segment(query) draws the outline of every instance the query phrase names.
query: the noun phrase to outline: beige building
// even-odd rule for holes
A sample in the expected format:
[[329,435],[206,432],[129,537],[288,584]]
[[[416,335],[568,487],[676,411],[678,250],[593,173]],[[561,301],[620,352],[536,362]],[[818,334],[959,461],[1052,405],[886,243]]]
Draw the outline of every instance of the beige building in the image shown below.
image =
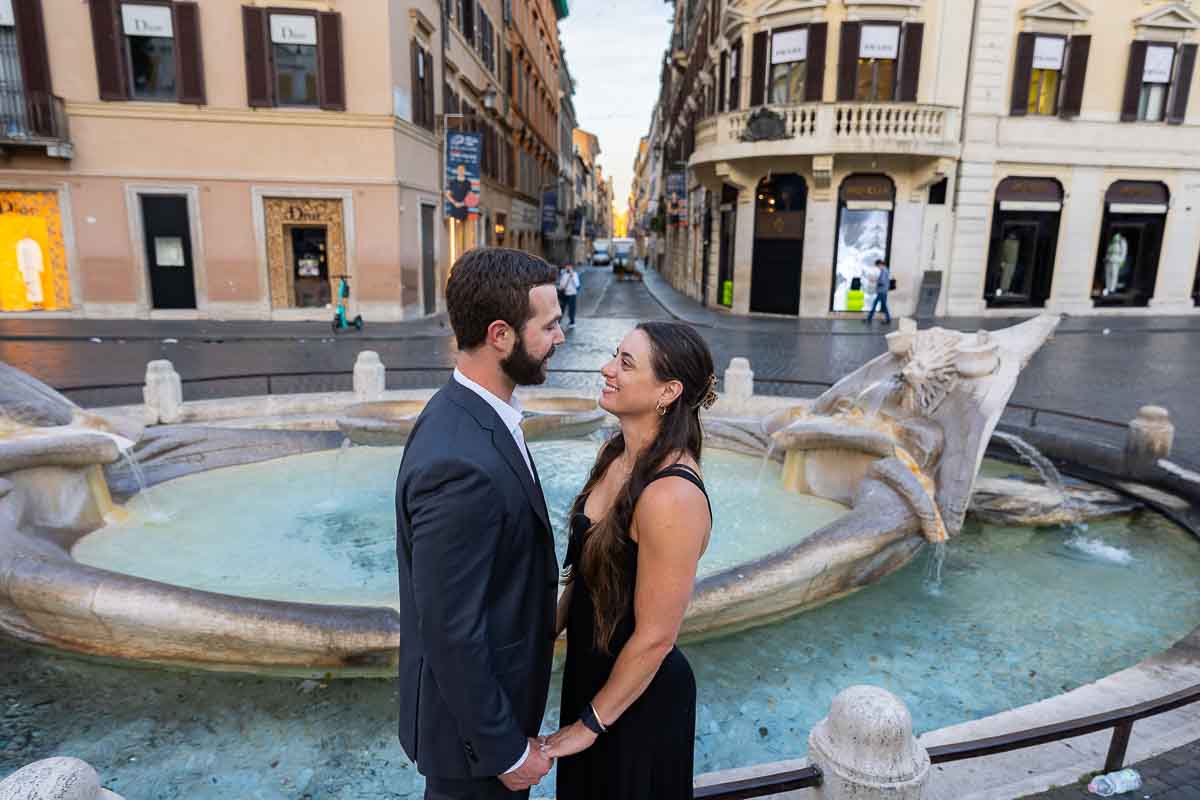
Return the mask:
[[[0,74],[21,78],[0,102],[5,128],[0,134],[0,311],[104,317],[327,319],[342,275],[351,282],[350,311],[381,322],[438,311],[449,264],[464,248],[509,234],[503,241],[540,250],[536,227],[539,180],[557,162],[557,5],[548,0],[456,0],[447,7],[447,30],[436,0],[297,0],[276,6],[262,0],[190,2],[100,0],[0,0],[0,35],[21,45],[0,49]],[[482,178],[464,220],[446,219],[442,137],[447,129],[481,132]]]
[[888,262],[897,285],[890,297],[893,312],[912,313],[925,275],[941,279],[941,314],[1009,314],[1044,308],[1075,313],[1195,313],[1200,230],[1192,209],[1200,206],[1200,92],[1192,92],[1200,16],[1190,2],[1120,1],[1058,0],[730,0],[680,2],[657,115],[665,145],[661,196],[667,205],[665,274],[675,286],[710,305],[741,313],[858,317],[873,301],[877,260]]

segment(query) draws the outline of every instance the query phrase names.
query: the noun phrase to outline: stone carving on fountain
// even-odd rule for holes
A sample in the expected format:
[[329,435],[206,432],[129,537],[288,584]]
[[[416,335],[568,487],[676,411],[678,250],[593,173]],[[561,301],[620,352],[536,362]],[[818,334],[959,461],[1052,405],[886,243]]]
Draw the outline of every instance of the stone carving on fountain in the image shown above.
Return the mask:
[[835,426],[847,448],[863,452],[857,441],[864,429],[895,444],[892,456],[900,459],[933,495],[947,536],[959,532],[970,502],[973,484],[992,433],[1012,394],[1021,369],[1053,333],[1061,318],[1044,314],[1014,327],[992,332],[964,333],[937,327],[921,331],[908,319],[888,337],[888,351],[837,383],[816,401],[811,412],[819,422],[801,418],[784,430],[793,436],[815,426]]

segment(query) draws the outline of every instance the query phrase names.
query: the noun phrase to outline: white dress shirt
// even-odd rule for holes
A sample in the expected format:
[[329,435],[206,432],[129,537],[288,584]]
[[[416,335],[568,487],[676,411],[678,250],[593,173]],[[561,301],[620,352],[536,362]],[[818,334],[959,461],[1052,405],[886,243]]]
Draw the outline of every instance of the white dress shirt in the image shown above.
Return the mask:
[[[507,403],[482,386],[465,376],[457,367],[453,374],[454,380],[476,394],[494,409],[513,437],[532,477],[536,482],[536,478],[520,425],[523,418],[523,411],[519,402],[514,395]],[[516,763],[502,774],[508,774],[520,768],[530,755],[530,748],[527,743],[524,753]]]

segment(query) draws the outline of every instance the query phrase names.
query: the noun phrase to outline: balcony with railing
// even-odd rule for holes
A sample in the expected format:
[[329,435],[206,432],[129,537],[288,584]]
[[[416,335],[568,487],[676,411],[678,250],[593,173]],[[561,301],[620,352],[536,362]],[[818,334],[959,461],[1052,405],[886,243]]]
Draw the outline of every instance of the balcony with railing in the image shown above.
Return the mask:
[[0,150],[19,148],[33,148],[44,149],[47,156],[68,159],[73,156],[73,147],[70,140],[67,114],[61,97],[43,92],[27,92],[20,90],[5,90],[0,86]]
[[932,157],[951,156],[957,152],[960,112],[956,108],[923,104],[839,102],[792,105],[770,105],[716,115],[700,122],[695,129],[695,150],[690,161],[694,164],[750,157],[852,153],[928,155]]

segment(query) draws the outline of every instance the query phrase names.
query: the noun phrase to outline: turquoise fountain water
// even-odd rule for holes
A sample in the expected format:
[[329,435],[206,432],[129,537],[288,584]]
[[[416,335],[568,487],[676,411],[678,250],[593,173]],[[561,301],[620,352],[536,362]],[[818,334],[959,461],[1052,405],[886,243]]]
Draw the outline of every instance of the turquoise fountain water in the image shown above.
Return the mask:
[[[700,772],[803,756],[807,734],[839,690],[866,682],[892,690],[909,705],[918,733],[1034,702],[1122,669],[1175,642],[1200,622],[1200,543],[1159,516],[1145,513],[1090,524],[1085,540],[1063,529],[998,528],[969,523],[947,548],[939,590],[929,589],[925,555],[870,588],[790,620],[684,648],[696,672],[699,691],[696,770]],[[0,648],[0,775],[49,754],[72,754],[93,763],[113,788],[129,797],[182,798],[420,798],[422,783],[396,742],[395,685],[385,679],[318,682],[131,668],[9,646]],[[141,525],[137,517],[84,539],[76,555],[140,574],[228,591],[342,602],[388,602],[392,591],[391,483],[399,453],[356,449],[341,455],[359,471],[332,493],[328,470],[335,455],[304,457],[203,475],[150,490],[173,516],[168,524]],[[777,492],[778,468],[772,464],[756,498],[757,460],[714,451],[704,464],[717,513],[714,542],[703,571],[771,549],[842,511]],[[534,446],[559,530],[570,499],[595,453],[595,442],[558,442]],[[557,728],[557,675],[544,730]],[[196,562],[227,552],[231,555],[212,567]],[[554,794],[552,780],[534,792],[539,798]],[[992,474],[1016,470],[989,463]],[[794,499],[800,506],[775,508]]]
[[[130,518],[84,537],[71,552],[81,563],[197,589],[268,599],[319,603],[397,606],[395,552],[394,483],[402,448],[351,448],[202,473],[154,488],[129,503]],[[839,503],[785,492],[779,485],[779,465],[759,482],[760,460],[711,448],[704,458],[714,509],[714,540],[700,567],[702,576],[759,557],[798,540],[847,512]],[[532,445],[555,530],[560,560],[565,553],[567,512],[599,449],[594,439],[539,442]],[[169,509],[169,520],[148,513],[151,508]]]

